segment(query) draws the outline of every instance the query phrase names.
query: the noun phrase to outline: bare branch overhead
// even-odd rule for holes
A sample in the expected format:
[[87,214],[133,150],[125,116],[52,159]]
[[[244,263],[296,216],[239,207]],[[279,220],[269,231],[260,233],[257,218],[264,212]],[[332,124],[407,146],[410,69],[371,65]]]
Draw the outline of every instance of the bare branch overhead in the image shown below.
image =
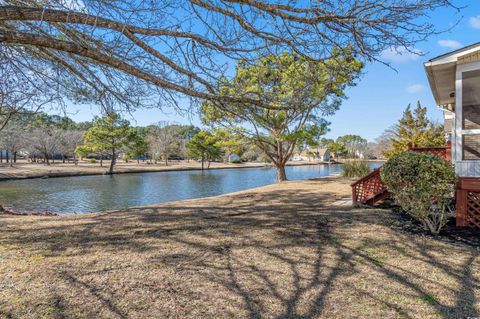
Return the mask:
[[34,66],[45,70],[31,70],[32,76],[48,69],[54,70],[63,93],[111,107],[117,106],[129,110],[142,106],[161,107],[163,103],[177,104],[181,98],[207,99],[225,103],[244,102],[268,108],[275,108],[255,96],[234,97],[219,95],[217,84],[222,77],[233,75],[232,66],[237,60],[251,61],[267,54],[290,51],[313,60],[327,60],[335,48],[348,48],[365,60],[378,60],[382,50],[402,47],[412,51],[415,44],[435,32],[434,26],[425,18],[431,11],[443,7],[456,8],[447,0],[334,0],[304,1],[282,0],[269,1],[251,0],[166,0],[160,1],[132,0],[0,0],[0,46],[9,51],[8,64],[19,65],[35,59]]

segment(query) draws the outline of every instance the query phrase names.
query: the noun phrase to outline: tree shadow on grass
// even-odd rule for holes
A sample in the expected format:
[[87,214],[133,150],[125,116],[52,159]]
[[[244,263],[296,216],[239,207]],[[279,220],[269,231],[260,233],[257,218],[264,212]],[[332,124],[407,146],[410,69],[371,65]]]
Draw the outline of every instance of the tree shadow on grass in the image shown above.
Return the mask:
[[[388,226],[397,217],[386,210],[356,209],[338,205],[336,193],[308,188],[298,189],[281,188],[261,193],[241,193],[230,197],[166,204],[159,207],[137,208],[124,212],[81,217],[75,224],[43,218],[32,224],[31,231],[19,231],[9,226],[0,237],[0,245],[20,247],[36,252],[41,251],[47,262],[50,257],[59,269],[47,272],[52,278],[50,289],[65,285],[65,289],[55,289],[61,303],[52,303],[60,312],[90,315],[103,311],[117,318],[147,317],[162,313],[172,317],[323,318],[363,317],[368,318],[400,317],[407,318],[427,317],[456,318],[479,316],[478,309],[480,288],[477,250],[471,247],[442,242],[392,230]],[[66,293],[67,289],[76,291],[102,309],[89,309],[86,303],[74,303]],[[118,284],[107,285],[104,279],[106,275],[116,278]],[[147,303],[145,307],[138,307],[139,302]],[[176,306],[175,312],[167,312]]]

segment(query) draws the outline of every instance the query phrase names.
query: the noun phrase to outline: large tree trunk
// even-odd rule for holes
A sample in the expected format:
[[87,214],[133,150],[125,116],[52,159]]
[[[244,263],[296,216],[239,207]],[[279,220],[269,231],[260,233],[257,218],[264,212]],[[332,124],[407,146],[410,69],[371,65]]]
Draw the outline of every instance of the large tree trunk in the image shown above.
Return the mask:
[[201,169],[203,172],[204,168],[204,159],[205,161],[204,156],[202,156],[201,161]]
[[165,158],[165,166],[168,166],[168,155],[166,155]]
[[47,154],[46,153],[44,157],[46,165],[49,166],[50,166],[50,163],[49,158]]
[[9,163],[9,152],[10,151],[6,150],[6,163]]
[[279,163],[281,164],[276,164],[276,172],[277,182],[281,182],[286,181],[288,180],[286,175],[285,168],[285,164]]
[[18,162],[17,161],[17,152],[12,153],[14,154],[13,159],[14,157],[14,163]]
[[108,174],[113,174],[114,164],[115,166],[116,160],[116,154],[114,149],[112,152],[112,156],[109,169]]

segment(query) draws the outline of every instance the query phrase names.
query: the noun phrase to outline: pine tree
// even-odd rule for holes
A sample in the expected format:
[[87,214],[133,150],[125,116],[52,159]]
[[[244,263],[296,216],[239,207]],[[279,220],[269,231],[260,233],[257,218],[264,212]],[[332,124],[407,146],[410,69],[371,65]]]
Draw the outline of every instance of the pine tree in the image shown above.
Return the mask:
[[107,154],[111,159],[108,174],[112,174],[118,152],[129,144],[136,133],[131,127],[129,121],[122,119],[117,113],[111,113],[104,117],[95,119],[91,128],[84,133],[84,144],[77,148],[77,152],[83,154],[91,152],[99,154],[102,157]]
[[445,137],[443,127],[443,125],[439,125],[431,121],[427,116],[427,107],[422,107],[419,100],[416,108],[412,110],[409,104],[403,114],[403,116],[393,128],[392,149],[384,153],[387,158],[401,152],[408,151],[410,146],[414,145],[418,147],[439,147],[445,145]]

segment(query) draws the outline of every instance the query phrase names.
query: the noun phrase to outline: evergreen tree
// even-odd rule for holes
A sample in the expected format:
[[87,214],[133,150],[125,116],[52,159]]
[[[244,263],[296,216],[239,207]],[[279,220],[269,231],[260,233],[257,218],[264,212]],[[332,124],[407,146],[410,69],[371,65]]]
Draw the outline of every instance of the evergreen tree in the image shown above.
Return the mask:
[[145,139],[144,133],[142,129],[136,128],[138,129],[133,129],[129,136],[129,138],[126,147],[126,159],[135,158],[137,159],[137,163],[139,163],[140,157],[144,157],[148,150],[148,145]]
[[122,119],[117,113],[111,113],[104,117],[95,119],[93,125],[89,130],[85,132],[84,139],[84,144],[76,149],[83,154],[90,152],[99,154],[101,156],[108,155],[111,159],[111,161],[108,173],[112,174],[118,153],[123,147],[127,147],[135,136],[135,130],[131,128],[130,123],[126,120]]
[[387,158],[402,152],[408,151],[410,146],[413,145],[421,147],[440,147],[445,145],[445,137],[443,127],[443,125],[439,125],[431,121],[427,116],[427,107],[422,107],[419,100],[416,108],[412,110],[410,105],[408,105],[402,117],[392,130],[392,149],[384,153]]
[[218,142],[219,142],[218,137],[206,131],[201,131],[194,136],[193,136],[191,140],[187,143],[187,147],[189,154],[192,158],[201,160],[202,170],[204,169],[204,162],[208,161],[208,169],[211,161],[222,156],[223,154],[221,147]]

